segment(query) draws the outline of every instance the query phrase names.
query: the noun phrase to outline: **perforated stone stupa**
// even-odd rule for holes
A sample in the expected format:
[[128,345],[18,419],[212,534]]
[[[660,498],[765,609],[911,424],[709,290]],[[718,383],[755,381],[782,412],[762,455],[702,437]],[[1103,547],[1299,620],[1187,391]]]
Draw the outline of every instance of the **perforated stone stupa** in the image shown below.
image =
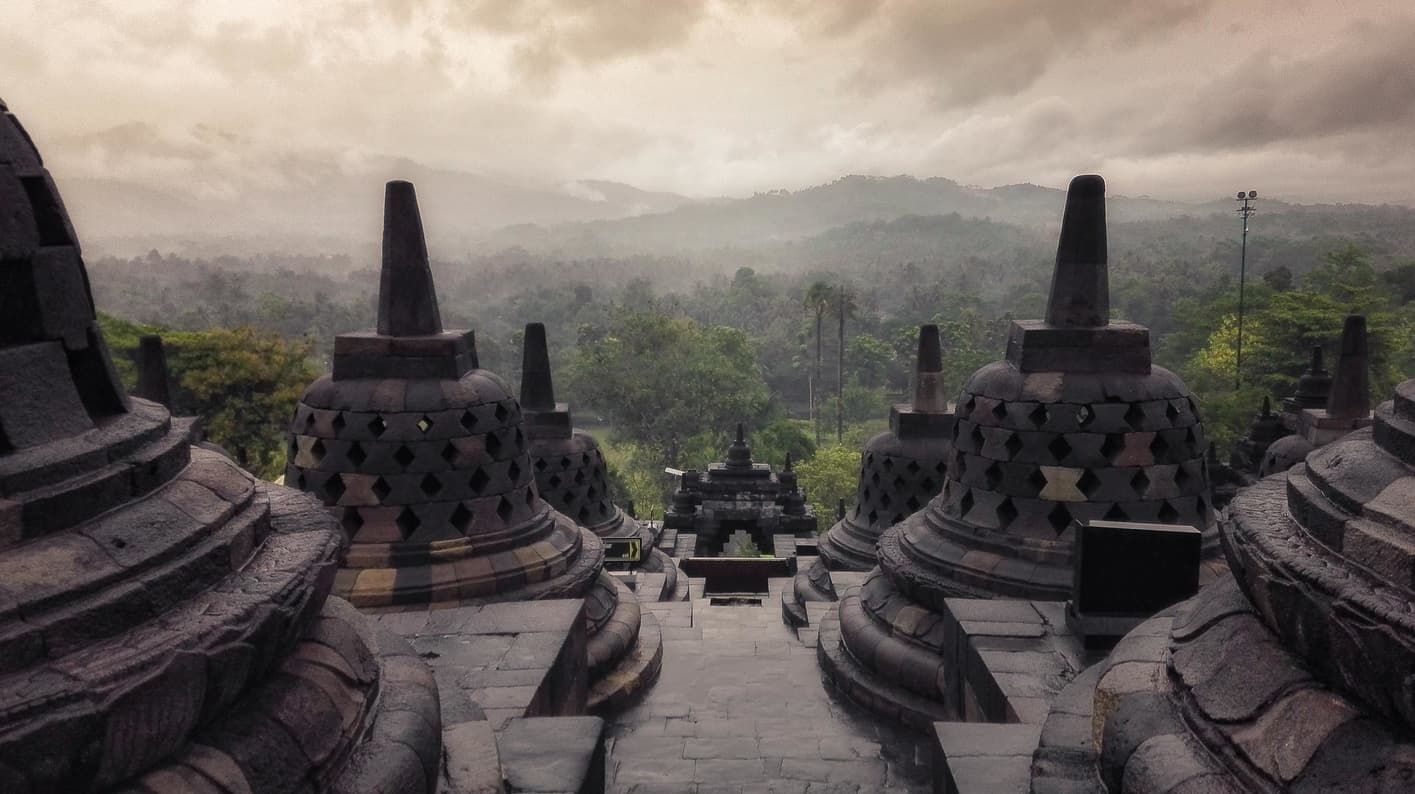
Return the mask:
[[[642,551],[642,568],[651,571],[665,571],[676,579],[676,568],[666,554],[655,547],[653,534],[612,502],[609,490],[606,461],[596,439],[585,431],[575,428],[568,403],[556,402],[545,329],[543,323],[530,323],[525,327],[520,398],[531,463],[540,496],[554,508],[602,538],[615,539],[640,539]],[[668,582],[670,593],[674,582]]]
[[890,429],[871,438],[864,447],[855,507],[820,538],[819,559],[832,570],[868,570],[876,564],[875,547],[881,532],[923,508],[942,488],[950,450],[953,419],[942,379],[942,357],[939,330],[936,325],[920,326],[912,401],[892,406],[889,419]]
[[1181,791],[1263,792],[1410,791],[1415,785],[1415,690],[1410,684],[1415,661],[1415,381],[1405,381],[1376,412],[1373,423],[1311,453],[1305,461],[1238,494],[1221,528],[1232,574],[1136,629],[1105,660],[1064,690],[1043,729],[1032,767],[1034,791],[1176,792]]
[[433,676],[403,640],[373,627],[343,601],[329,596],[343,541],[337,522],[305,494],[259,481],[224,457],[189,444],[188,425],[154,402],[124,394],[99,331],[77,240],[57,190],[25,132],[0,102],[0,792],[214,792],[335,791],[431,792],[440,770],[441,724]]
[[1070,595],[1075,522],[1097,519],[1188,525],[1201,529],[1209,556],[1217,552],[1204,458],[1208,444],[1187,387],[1174,374],[1151,363],[1148,329],[1136,324],[1109,320],[1104,184],[1098,175],[1074,178],[1068,192],[1046,320],[1013,322],[1005,360],[979,369],[965,383],[957,400],[952,457],[942,492],[927,507],[884,533],[878,545],[879,567],[842,597],[838,610],[840,643],[821,642],[821,663],[840,688],[873,706],[889,709],[888,703],[913,700],[943,716],[959,705],[942,703],[941,671],[954,656],[938,616],[949,597],[1004,597],[1061,601]]
[[473,333],[442,328],[413,184],[394,180],[387,185],[377,331],[342,334],[335,339],[333,372],[311,383],[299,403],[290,428],[290,458],[285,483],[316,494],[339,520],[352,540],[334,589],[361,609],[555,598],[587,598],[589,672],[598,682],[617,682],[591,693],[591,707],[620,692],[640,688],[657,676],[661,642],[655,628],[640,637],[642,617],[637,599],[625,585],[603,572],[604,548],[598,536],[553,510],[538,494],[521,408],[505,380],[478,366]]
[[923,508],[941,490],[951,451],[953,416],[942,380],[941,342],[937,325],[920,326],[911,401],[890,406],[889,429],[869,439],[863,449],[855,505],[820,537],[817,562],[800,570],[793,583],[792,601],[783,604],[787,621],[796,624],[805,622],[804,603],[811,601],[834,601],[838,595],[828,571],[868,571],[876,565],[875,548],[883,531]]

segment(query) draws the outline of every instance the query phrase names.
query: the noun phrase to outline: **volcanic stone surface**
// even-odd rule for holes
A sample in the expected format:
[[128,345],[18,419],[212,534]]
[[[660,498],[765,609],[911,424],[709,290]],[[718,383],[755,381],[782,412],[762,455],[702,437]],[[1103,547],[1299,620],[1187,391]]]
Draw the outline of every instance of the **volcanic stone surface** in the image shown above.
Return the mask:
[[640,540],[643,552],[638,568],[667,573],[675,579],[677,570],[665,553],[655,548],[654,534],[611,501],[605,458],[596,439],[585,431],[575,428],[568,403],[556,402],[545,328],[542,323],[529,323],[525,328],[520,398],[531,463],[539,495],[556,510],[603,538]]
[[942,488],[950,452],[954,416],[947,402],[941,377],[942,359],[938,326],[926,325],[920,328],[914,381],[915,385],[912,402],[892,406],[890,414],[890,429],[871,438],[864,447],[855,508],[821,537],[819,557],[830,569],[866,571],[875,566],[875,545],[883,531],[923,508]]
[[1272,412],[1270,400],[1265,396],[1260,413],[1256,414],[1246,433],[1237,443],[1230,459],[1230,466],[1252,479],[1256,479],[1268,449],[1274,442],[1290,434],[1291,430],[1284,426],[1282,417]]
[[1078,678],[1062,699],[1076,705],[1049,718],[1032,768],[1034,790],[1101,790],[1149,793],[1185,790],[1244,791],[1405,791],[1415,783],[1415,692],[1408,684],[1415,657],[1415,383],[1407,380],[1375,413],[1374,424],[1310,453],[1305,461],[1238,494],[1221,527],[1232,574],[1128,635],[1094,675]]
[[829,571],[868,571],[877,564],[875,548],[883,531],[923,508],[941,490],[951,451],[953,416],[942,380],[942,354],[938,327],[932,324],[920,326],[912,400],[890,407],[890,429],[869,439],[863,449],[856,501],[852,510],[846,510],[842,499],[838,521],[820,537],[817,563],[798,572],[790,599],[783,603],[784,618],[795,626],[808,623],[804,604],[815,601],[835,601],[838,596]]
[[696,534],[695,557],[721,556],[732,533],[740,531],[748,533],[759,550],[765,553],[773,553],[775,535],[815,538],[818,526],[816,517],[799,493],[794,473],[789,471],[789,462],[779,478],[768,463],[754,463],[743,425],[738,423],[736,437],[729,447],[726,462],[711,464],[705,473],[690,471],[682,475],[680,488],[673,497],[672,510],[665,516],[664,529]]
[[315,501],[295,491],[261,482],[222,456],[190,446],[189,427],[155,402],[125,395],[99,330],[76,238],[54,183],[18,121],[0,105],[0,640],[0,789],[7,792],[176,791],[350,791],[429,792],[436,783],[441,747],[437,694],[430,673],[403,640],[373,628],[345,602],[329,596],[343,540],[338,525]]
[[[927,507],[883,533],[878,544],[879,567],[858,589],[858,607],[839,610],[840,646],[851,665],[825,665],[843,692],[890,691],[953,708],[935,673],[954,653],[937,635],[938,616],[955,597],[1066,600],[1072,586],[1075,525],[1095,520],[1187,525],[1201,531],[1206,556],[1218,552],[1205,461],[1208,443],[1188,389],[1177,376],[1151,363],[1147,328],[1107,319],[1104,185],[1099,176],[1081,176],[1072,181],[1062,228],[1047,320],[1013,323],[1006,359],[977,370],[965,383],[957,400],[949,461],[942,491]],[[860,679],[889,681],[893,690]],[[1204,578],[1212,578],[1216,564],[1207,563]],[[873,697],[870,706],[892,710]]]
[[656,676],[661,653],[637,650],[641,614],[634,593],[603,571],[604,547],[598,536],[553,509],[539,496],[523,412],[508,384],[496,374],[479,368],[472,331],[442,331],[413,184],[394,180],[386,187],[382,276],[377,331],[342,334],[335,339],[333,372],[311,383],[298,404],[289,432],[290,454],[285,483],[316,495],[340,521],[352,542],[333,587],[356,606],[370,609],[542,599],[587,598],[589,672],[597,680],[624,662],[639,671],[632,683],[640,689]]

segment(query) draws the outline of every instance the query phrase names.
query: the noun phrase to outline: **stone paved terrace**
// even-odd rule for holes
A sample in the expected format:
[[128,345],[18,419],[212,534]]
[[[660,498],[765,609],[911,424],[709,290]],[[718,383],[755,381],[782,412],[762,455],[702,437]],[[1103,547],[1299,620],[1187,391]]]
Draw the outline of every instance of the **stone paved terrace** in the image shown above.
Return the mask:
[[610,719],[609,791],[621,794],[753,794],[757,792],[788,792],[796,794],[859,794],[886,791],[910,794],[931,791],[928,740],[895,727],[882,725],[825,689],[816,656],[814,631],[804,630],[800,639],[782,623],[779,602],[791,579],[770,579],[771,593],[762,597],[760,606],[715,606],[702,597],[702,580],[691,580],[692,600],[643,604],[656,615],[663,630],[664,664],[659,681],[638,704]]

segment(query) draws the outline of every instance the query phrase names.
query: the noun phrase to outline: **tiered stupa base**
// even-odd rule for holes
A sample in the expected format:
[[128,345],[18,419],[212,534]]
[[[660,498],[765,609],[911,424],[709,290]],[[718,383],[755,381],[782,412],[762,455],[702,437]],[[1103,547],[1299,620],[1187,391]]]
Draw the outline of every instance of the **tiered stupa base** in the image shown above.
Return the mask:
[[1077,682],[1049,718],[1033,768],[1036,785],[1044,788],[1138,792],[1198,791],[1406,791],[1415,786],[1415,691],[1410,684],[1415,662],[1415,613],[1411,600],[1415,555],[1410,518],[1415,475],[1405,461],[1415,460],[1415,382],[1406,382],[1376,414],[1374,425],[1317,450],[1286,474],[1270,477],[1241,493],[1231,505],[1222,534],[1234,574],[1126,636],[1089,685]]
[[1032,766],[1033,791],[1162,793],[1167,792],[1252,792],[1405,791],[1415,784],[1415,738],[1397,730],[1363,704],[1327,686],[1265,626],[1261,617],[1230,577],[1203,590],[1198,596],[1142,624],[1117,645],[1108,660],[1080,677],[1059,695],[1043,728]]
[[259,482],[224,457],[187,445],[187,424],[171,422],[163,408],[135,399],[130,410],[67,442],[8,454],[0,476],[31,539],[0,554],[0,642],[0,791],[95,791],[117,786],[139,774],[137,790],[171,791],[173,782],[191,780],[193,790],[271,790],[271,776],[345,790],[376,789],[380,780],[434,781],[441,750],[440,723],[431,675],[400,640],[377,634],[346,604],[328,596],[342,544],[337,525],[318,504],[299,493]]

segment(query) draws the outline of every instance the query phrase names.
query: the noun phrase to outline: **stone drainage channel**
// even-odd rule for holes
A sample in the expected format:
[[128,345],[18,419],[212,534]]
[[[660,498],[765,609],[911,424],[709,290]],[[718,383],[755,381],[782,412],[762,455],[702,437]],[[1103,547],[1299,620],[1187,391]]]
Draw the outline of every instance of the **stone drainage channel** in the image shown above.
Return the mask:
[[757,792],[792,792],[799,794],[889,792],[921,793],[930,791],[930,748],[923,738],[898,727],[883,724],[826,690],[816,658],[815,631],[802,630],[800,638],[781,621],[781,591],[791,586],[791,578],[771,578],[759,601],[750,597],[706,598],[702,579],[691,579],[692,600],[643,604],[657,616],[663,633],[664,661],[660,678],[639,703],[611,718],[608,767],[609,791],[626,794],[753,794]]

